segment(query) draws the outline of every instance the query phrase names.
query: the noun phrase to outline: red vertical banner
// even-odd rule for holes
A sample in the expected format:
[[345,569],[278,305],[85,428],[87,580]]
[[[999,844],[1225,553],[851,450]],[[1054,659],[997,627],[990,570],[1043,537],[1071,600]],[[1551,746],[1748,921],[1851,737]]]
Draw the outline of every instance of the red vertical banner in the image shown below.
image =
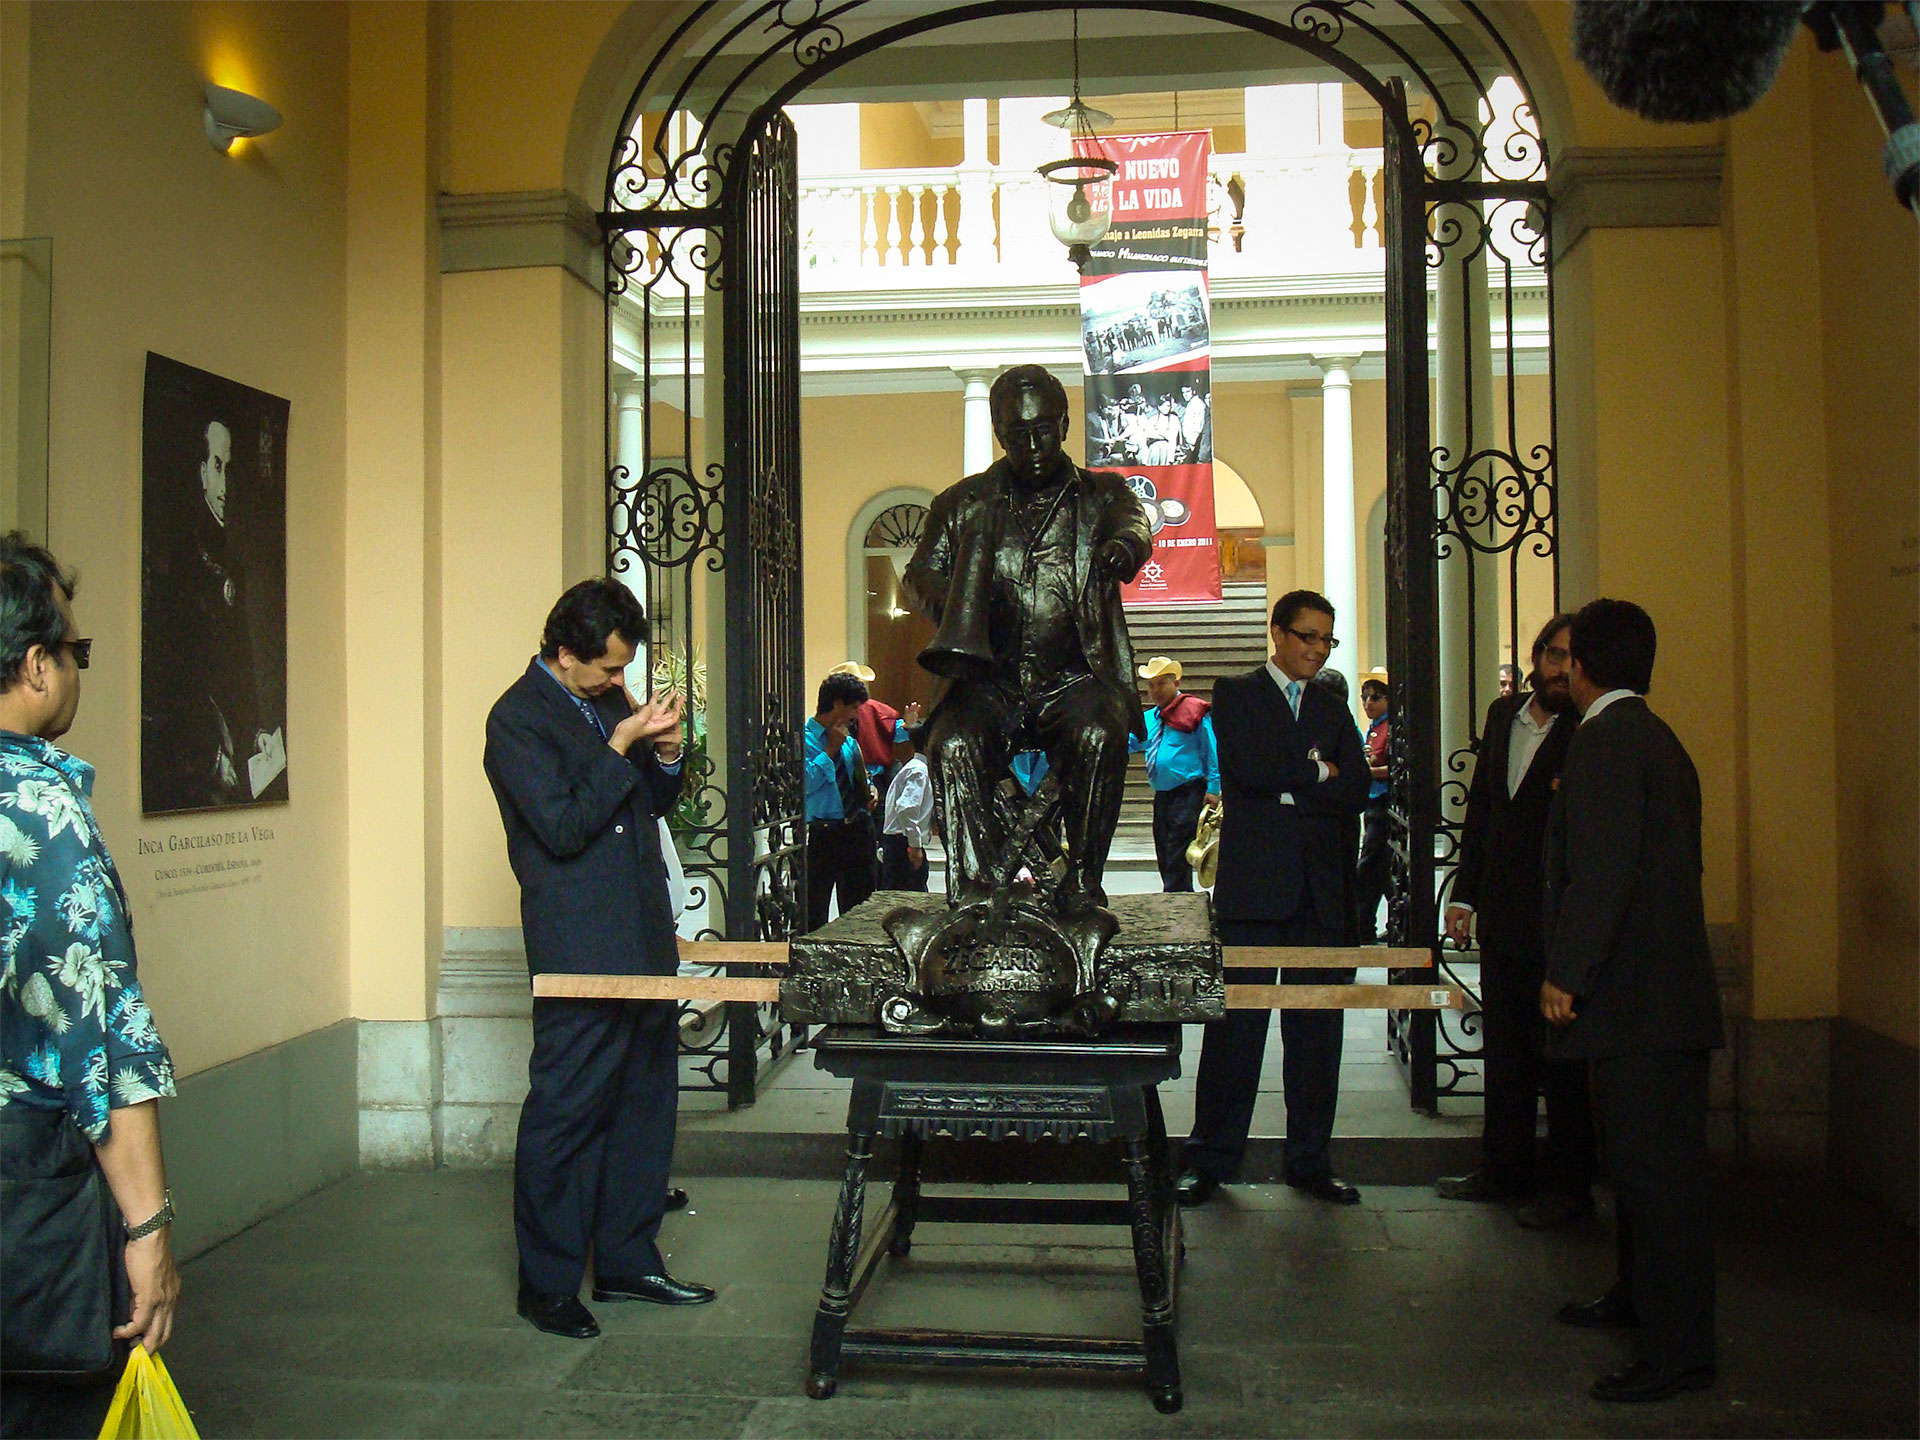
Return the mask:
[[1180,133],[1102,138],[1101,145],[1120,167],[1111,183],[1112,226],[1081,274],[1086,465],[1119,471],[1140,497],[1153,529],[1153,554],[1122,597],[1129,602],[1218,602],[1222,594],[1213,491],[1207,242],[1209,133]]

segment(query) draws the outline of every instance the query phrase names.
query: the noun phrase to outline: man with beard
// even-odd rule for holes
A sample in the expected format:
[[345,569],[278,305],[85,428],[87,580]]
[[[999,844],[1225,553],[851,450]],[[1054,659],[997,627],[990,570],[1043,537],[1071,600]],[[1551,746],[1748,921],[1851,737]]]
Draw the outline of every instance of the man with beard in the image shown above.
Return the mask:
[[[1444,919],[1448,936],[1465,946],[1477,922],[1481,962],[1485,1089],[1482,1163],[1476,1171],[1438,1181],[1441,1196],[1461,1200],[1531,1200],[1515,1217],[1527,1228],[1558,1228],[1591,1213],[1595,1142],[1585,1065],[1543,1056],[1546,1034],[1538,999],[1545,973],[1541,931],[1543,846],[1550,806],[1578,720],[1569,688],[1571,616],[1561,613],[1547,622],[1532,646],[1533,690],[1495,699],[1488,711],[1468,800],[1453,894]],[[1536,1100],[1544,1088],[1548,1125],[1545,1145],[1536,1158]]]

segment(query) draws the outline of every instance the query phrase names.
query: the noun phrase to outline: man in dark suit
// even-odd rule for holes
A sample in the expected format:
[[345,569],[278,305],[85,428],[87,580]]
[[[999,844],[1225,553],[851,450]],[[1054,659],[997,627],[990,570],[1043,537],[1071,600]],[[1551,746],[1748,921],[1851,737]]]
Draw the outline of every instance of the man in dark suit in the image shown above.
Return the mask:
[[1652,620],[1631,602],[1602,599],[1583,607],[1570,625],[1571,695],[1585,717],[1568,753],[1548,825],[1545,858],[1546,979],[1541,991],[1541,1010],[1554,1029],[1548,1053],[1590,1062],[1590,1082],[1614,1184],[1618,1214],[1618,1271],[1615,1285],[1597,1301],[1562,1307],[1562,1322],[1595,1327],[1640,1326],[1634,1363],[1595,1382],[1592,1393],[1604,1401],[1649,1401],[1712,1385],[1714,1377],[1714,1262],[1708,1215],[1708,1053],[1723,1043],[1720,1004],[1706,930],[1702,895],[1701,796],[1696,769],[1673,731],[1646,707],[1657,641]]
[[[646,634],[639,602],[616,580],[584,580],[561,596],[546,620],[540,653],[487,716],[484,765],[503,816],[511,865],[522,889],[521,916],[531,972],[673,975],[678,957],[657,819],[669,811],[679,794],[683,761],[680,696],[636,706],[624,687],[624,671]],[[529,1092],[519,1124],[515,1163],[515,1225],[519,1254],[519,1312],[541,1330],[578,1339],[600,1333],[578,1295],[590,1245],[595,1267],[594,1300],[694,1304],[713,1299],[713,1290],[669,1277],[655,1241],[663,1212],[686,1202],[667,1185],[677,1115],[677,1006],[671,1002],[535,998]]]
[[[1542,857],[1548,813],[1568,746],[1579,723],[1569,687],[1571,615],[1560,614],[1546,622],[1532,646],[1532,690],[1495,699],[1488,710],[1470,789],[1453,892],[1444,917],[1448,936],[1465,946],[1478,923],[1485,1091],[1481,1165],[1469,1174],[1441,1178],[1436,1188],[1444,1198],[1475,1201],[1529,1200],[1515,1215],[1526,1229],[1559,1228],[1592,1213],[1595,1141],[1585,1062],[1545,1058],[1546,1027],[1539,1013],[1539,993],[1545,974],[1541,943]],[[1536,1115],[1544,1088],[1548,1135],[1536,1162]]]
[[[1370,779],[1354,717],[1326,688],[1310,683],[1336,647],[1333,605],[1314,591],[1294,591],[1280,598],[1271,615],[1272,659],[1259,670],[1215,684],[1213,713],[1224,804],[1214,901],[1222,942],[1229,945],[1344,946],[1353,929],[1348,833],[1364,806]],[[1178,1192],[1182,1205],[1201,1205],[1237,1171],[1248,1138],[1271,1012],[1237,1010],[1207,1025],[1197,1076],[1195,1123],[1185,1148]],[[1280,1013],[1287,1126],[1284,1150],[1288,1185],[1336,1204],[1358,1203],[1358,1189],[1332,1175],[1328,1153],[1337,1103],[1344,1011],[1287,1009]],[[1285,969],[1282,984],[1350,983],[1352,969]],[[1235,983],[1272,984],[1274,968],[1229,971]]]

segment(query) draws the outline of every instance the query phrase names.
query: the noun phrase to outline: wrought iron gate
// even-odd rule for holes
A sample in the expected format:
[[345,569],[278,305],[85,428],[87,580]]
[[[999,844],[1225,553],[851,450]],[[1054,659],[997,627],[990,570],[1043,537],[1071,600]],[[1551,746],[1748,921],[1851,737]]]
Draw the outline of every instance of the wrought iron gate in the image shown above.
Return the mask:
[[[1551,321],[1545,148],[1516,59],[1477,5],[1400,0],[1307,0],[1284,11],[1197,0],[987,0],[882,10],[863,0],[701,4],[689,11],[634,90],[609,167],[605,205],[610,395],[615,321],[635,328],[623,365],[639,397],[609,434],[609,568],[643,588],[656,631],[648,657],[653,683],[694,686],[710,662],[725,722],[691,747],[689,795],[674,823],[706,937],[777,940],[793,932],[804,903],[798,260],[794,130],[780,108],[828,72],[896,42],[948,26],[1048,11],[1154,11],[1246,32],[1300,52],[1367,91],[1383,111],[1388,423],[1388,654],[1393,690],[1391,935],[1397,945],[1430,946],[1456,979],[1458,956],[1440,951],[1439,926],[1492,666],[1520,659],[1526,612],[1558,600],[1552,411],[1530,444],[1514,384],[1526,325]],[[1406,1066],[1416,1108],[1468,1091],[1477,1015],[1453,1023],[1428,1013],[1390,1016],[1390,1042]],[[707,1084],[750,1102],[761,1046],[777,1053],[794,1042],[770,1011],[732,1005],[689,1029]],[[1505,406],[1496,388],[1491,308],[1500,309]],[[1429,292],[1438,315],[1438,347],[1428,363]],[[1504,99],[1495,81],[1517,77]]]

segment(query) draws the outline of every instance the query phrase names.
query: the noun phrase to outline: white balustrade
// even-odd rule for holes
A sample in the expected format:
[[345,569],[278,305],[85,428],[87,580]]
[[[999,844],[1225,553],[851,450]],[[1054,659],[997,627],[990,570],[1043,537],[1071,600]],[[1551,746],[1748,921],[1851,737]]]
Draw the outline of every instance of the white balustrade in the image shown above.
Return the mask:
[[[800,188],[803,271],[812,287],[841,288],[880,280],[875,271],[952,267],[983,283],[1004,283],[1017,274],[1058,272],[1059,248],[1048,227],[1046,181],[1029,170],[976,166],[863,171],[805,177]],[[1383,156],[1379,149],[1294,155],[1213,154],[1210,169],[1211,269],[1227,275],[1289,274],[1322,267],[1351,267],[1364,252],[1380,252],[1384,241],[1378,192]],[[1237,217],[1231,190],[1242,196]]]

